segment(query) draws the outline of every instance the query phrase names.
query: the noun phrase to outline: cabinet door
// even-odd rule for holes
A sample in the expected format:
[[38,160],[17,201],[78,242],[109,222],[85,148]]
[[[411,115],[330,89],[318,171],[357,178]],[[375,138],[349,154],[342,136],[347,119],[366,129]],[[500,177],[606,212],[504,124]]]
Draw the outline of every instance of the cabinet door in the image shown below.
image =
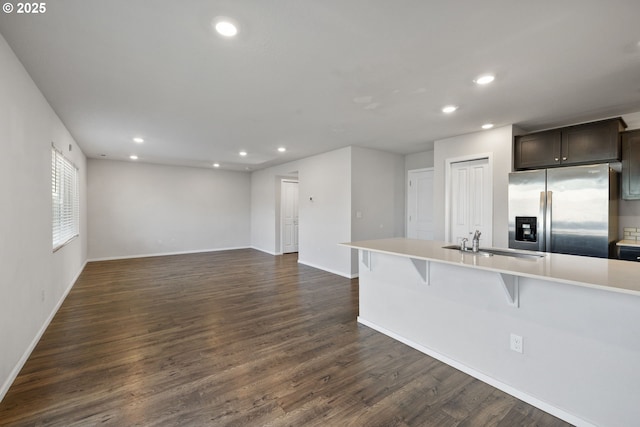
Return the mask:
[[541,168],[560,164],[561,148],[561,134],[559,130],[548,131],[514,137],[514,169],[519,170]]
[[569,127],[562,130],[562,152],[561,163],[564,165],[570,165],[600,162],[619,161],[621,156],[619,133],[621,129],[620,121],[616,119]]
[[640,200],[640,130],[626,132],[622,134],[622,198],[628,200]]

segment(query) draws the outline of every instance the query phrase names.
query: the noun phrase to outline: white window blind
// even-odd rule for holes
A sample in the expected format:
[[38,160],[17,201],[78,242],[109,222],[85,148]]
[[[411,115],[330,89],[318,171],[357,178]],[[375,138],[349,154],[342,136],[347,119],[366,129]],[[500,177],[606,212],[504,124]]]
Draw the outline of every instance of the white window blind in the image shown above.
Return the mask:
[[61,152],[52,147],[52,189],[53,249],[54,251],[68,242],[79,234],[79,193],[78,170],[75,165],[65,158]]

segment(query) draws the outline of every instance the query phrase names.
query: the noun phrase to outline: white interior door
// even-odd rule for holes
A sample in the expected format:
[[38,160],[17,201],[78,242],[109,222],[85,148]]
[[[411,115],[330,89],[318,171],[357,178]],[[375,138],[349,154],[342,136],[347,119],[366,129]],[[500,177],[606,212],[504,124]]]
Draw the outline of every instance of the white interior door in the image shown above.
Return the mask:
[[282,243],[283,253],[287,253],[298,252],[298,182],[292,181],[284,181],[283,179],[281,189]]
[[407,195],[408,193],[407,205],[407,237],[417,239],[433,240],[435,232],[433,213],[433,186],[434,174],[433,167],[429,169],[411,170],[408,172]]
[[469,246],[471,246],[471,237],[476,229],[482,233],[479,245],[487,247],[492,245],[492,181],[488,158],[451,163],[450,172],[449,200],[450,204],[449,210],[450,214],[450,233],[448,240],[459,244],[462,238],[469,238]]

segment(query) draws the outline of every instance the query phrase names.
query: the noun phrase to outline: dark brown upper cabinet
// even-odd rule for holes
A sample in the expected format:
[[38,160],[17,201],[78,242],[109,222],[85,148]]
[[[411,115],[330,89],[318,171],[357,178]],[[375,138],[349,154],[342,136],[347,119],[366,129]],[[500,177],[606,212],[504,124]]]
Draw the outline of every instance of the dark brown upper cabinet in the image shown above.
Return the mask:
[[620,161],[621,157],[620,133],[627,126],[621,118],[600,121],[519,136],[514,137],[514,169],[518,170],[610,162]]
[[554,130],[524,135],[515,137],[514,152],[514,168],[517,170],[522,169],[543,168],[552,165],[559,164],[562,150],[561,144],[562,140],[561,132],[558,130]]
[[635,130],[622,133],[622,198],[628,200],[640,200],[640,130]]

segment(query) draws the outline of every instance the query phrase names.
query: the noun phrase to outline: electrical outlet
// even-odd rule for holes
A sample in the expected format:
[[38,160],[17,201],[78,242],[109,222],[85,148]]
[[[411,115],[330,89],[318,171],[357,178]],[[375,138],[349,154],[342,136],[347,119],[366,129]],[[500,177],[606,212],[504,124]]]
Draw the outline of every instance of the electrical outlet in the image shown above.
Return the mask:
[[510,348],[511,350],[519,353],[523,353],[523,337],[512,333],[510,336]]

